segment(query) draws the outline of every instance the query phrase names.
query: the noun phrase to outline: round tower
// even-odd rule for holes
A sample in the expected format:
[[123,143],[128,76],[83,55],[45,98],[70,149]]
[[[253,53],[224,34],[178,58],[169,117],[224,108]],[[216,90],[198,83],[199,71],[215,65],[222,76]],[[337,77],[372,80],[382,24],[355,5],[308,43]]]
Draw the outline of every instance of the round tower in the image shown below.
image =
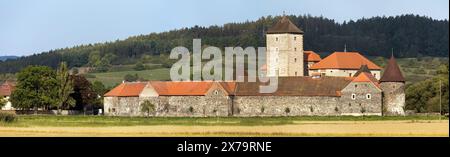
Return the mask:
[[397,64],[395,59],[393,55],[392,55],[384,71],[383,75],[380,80],[380,85],[383,92],[382,106],[383,108],[383,115],[405,115],[404,109],[405,103],[405,80],[398,65]]
[[267,50],[266,55],[267,63],[267,76],[304,76],[303,37],[303,31],[296,26],[284,15],[281,20],[277,22],[274,26],[269,29],[266,34],[266,46]]

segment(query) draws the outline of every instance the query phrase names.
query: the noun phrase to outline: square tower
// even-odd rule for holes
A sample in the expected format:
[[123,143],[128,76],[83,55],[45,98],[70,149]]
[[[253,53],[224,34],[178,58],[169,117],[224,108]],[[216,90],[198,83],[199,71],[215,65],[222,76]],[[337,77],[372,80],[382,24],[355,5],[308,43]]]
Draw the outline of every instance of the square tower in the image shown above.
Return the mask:
[[276,76],[304,76],[304,64],[303,35],[303,31],[296,26],[285,16],[280,20],[274,26],[267,31],[266,36],[266,45],[267,51],[266,55],[267,63],[267,76],[271,77]]

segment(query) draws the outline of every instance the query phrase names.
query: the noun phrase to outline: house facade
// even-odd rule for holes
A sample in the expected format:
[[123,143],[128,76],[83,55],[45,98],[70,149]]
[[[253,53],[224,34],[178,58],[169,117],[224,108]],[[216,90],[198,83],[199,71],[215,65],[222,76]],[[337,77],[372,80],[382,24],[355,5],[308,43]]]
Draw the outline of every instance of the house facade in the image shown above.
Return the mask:
[[0,85],[0,99],[2,99],[6,100],[6,105],[1,108],[1,110],[14,110],[10,101],[9,100],[10,97],[12,93],[15,89],[15,83],[8,81],[6,81]]

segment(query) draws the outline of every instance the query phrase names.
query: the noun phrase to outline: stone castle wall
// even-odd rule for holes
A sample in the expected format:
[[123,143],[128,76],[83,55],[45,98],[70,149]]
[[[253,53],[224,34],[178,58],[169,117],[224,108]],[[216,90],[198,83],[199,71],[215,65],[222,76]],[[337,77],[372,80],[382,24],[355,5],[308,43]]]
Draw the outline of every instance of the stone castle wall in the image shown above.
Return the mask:
[[[372,87],[362,84],[358,84],[360,87],[356,89],[343,89],[341,97],[323,96],[228,96],[223,94],[222,91],[212,92],[204,96],[169,96],[147,97],[105,97],[105,114],[112,116],[144,116],[147,114],[140,111],[140,104],[146,100],[150,100],[155,106],[156,113],[151,113],[152,116],[171,117],[213,117],[217,116],[221,117],[232,116],[242,117],[261,116],[325,116],[348,115],[360,116],[361,115],[381,115],[382,107],[381,91],[371,89]],[[351,95],[356,93],[357,99],[352,99]],[[372,99],[367,99],[365,95],[369,93]]]

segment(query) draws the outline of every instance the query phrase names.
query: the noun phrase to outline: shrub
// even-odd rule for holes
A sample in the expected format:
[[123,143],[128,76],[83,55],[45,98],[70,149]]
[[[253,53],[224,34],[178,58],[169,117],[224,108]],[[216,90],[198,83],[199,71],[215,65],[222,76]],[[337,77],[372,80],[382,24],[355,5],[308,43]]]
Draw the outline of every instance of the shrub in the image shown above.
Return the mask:
[[285,113],[288,114],[290,113],[290,108],[285,108]]
[[0,122],[4,122],[8,123],[12,122],[16,120],[16,115],[15,113],[7,112],[0,112]]

